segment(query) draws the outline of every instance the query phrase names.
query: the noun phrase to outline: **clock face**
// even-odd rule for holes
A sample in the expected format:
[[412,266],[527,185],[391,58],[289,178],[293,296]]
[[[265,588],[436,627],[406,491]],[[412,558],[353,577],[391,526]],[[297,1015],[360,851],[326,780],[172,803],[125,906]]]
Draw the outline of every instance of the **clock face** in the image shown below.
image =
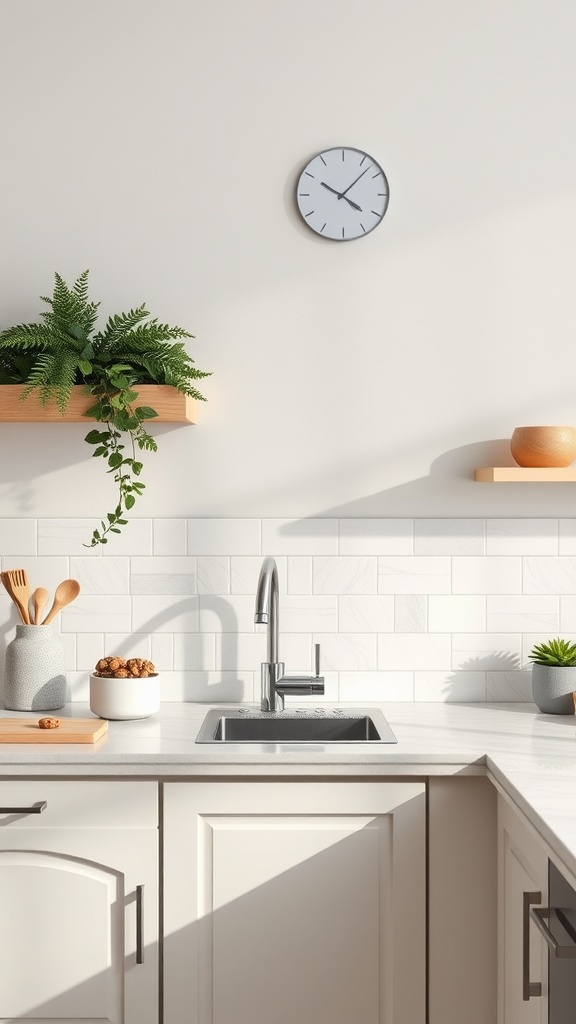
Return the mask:
[[349,147],[336,147],[321,152],[311,159],[299,177],[296,193],[298,208],[304,220],[312,230],[324,237],[339,241],[347,241],[367,234],[380,224],[388,206],[389,196],[389,186],[384,172],[378,163],[365,152]]

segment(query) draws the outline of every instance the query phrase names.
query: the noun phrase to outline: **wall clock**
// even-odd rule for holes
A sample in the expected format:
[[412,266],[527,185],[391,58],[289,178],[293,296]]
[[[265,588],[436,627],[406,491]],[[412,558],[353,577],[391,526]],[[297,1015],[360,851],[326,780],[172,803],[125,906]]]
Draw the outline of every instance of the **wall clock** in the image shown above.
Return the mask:
[[389,185],[383,170],[373,157],[361,150],[350,147],[335,147],[320,152],[310,160],[300,175],[297,186],[296,197],[299,211],[306,224],[315,232],[324,237],[339,241],[345,241],[361,237],[369,233],[380,224],[388,206],[389,196]]

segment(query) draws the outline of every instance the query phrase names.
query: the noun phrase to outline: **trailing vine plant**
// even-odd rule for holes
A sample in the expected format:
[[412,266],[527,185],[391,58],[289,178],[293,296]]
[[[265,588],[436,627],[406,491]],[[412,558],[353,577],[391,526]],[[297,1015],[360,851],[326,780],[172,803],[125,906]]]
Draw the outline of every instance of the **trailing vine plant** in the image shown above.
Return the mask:
[[143,451],[157,452],[157,444],[144,425],[158,414],[153,408],[137,404],[139,384],[166,384],[197,400],[206,400],[191,382],[210,375],[196,368],[181,339],[194,337],[182,328],[161,323],[142,305],[125,313],[110,316],[102,330],[96,331],[99,303],[90,301],[88,293],[88,270],[82,273],[70,288],[56,272],[53,296],[40,298],[50,309],[40,312],[41,322],[17,325],[0,332],[0,384],[24,383],[23,400],[37,388],[42,402],[54,401],[61,412],[65,412],[74,385],[81,384],[96,401],[84,414],[104,425],[87,433],[85,440],[93,449],[92,456],[104,460],[116,486],[117,499],[114,508],[93,532],[87,548],[108,543],[108,534],[118,534],[128,521],[125,517],[146,488],[140,477],[144,465],[136,456]]

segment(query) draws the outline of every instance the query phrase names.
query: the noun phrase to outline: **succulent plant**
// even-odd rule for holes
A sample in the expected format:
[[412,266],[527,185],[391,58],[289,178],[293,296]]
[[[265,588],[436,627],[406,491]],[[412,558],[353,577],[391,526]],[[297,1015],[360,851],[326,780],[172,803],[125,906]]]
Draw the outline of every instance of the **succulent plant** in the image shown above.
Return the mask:
[[569,667],[576,666],[576,644],[562,639],[558,638],[550,640],[546,643],[539,644],[534,646],[528,658],[537,664],[552,666]]

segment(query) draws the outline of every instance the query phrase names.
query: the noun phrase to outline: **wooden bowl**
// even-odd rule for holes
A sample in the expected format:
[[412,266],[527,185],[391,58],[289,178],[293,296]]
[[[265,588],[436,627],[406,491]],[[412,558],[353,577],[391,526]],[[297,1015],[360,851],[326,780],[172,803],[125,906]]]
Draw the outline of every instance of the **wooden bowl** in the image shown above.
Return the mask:
[[571,426],[525,426],[515,428],[510,443],[511,453],[518,465],[524,467],[537,467],[542,468],[569,467],[576,458],[576,428]]

